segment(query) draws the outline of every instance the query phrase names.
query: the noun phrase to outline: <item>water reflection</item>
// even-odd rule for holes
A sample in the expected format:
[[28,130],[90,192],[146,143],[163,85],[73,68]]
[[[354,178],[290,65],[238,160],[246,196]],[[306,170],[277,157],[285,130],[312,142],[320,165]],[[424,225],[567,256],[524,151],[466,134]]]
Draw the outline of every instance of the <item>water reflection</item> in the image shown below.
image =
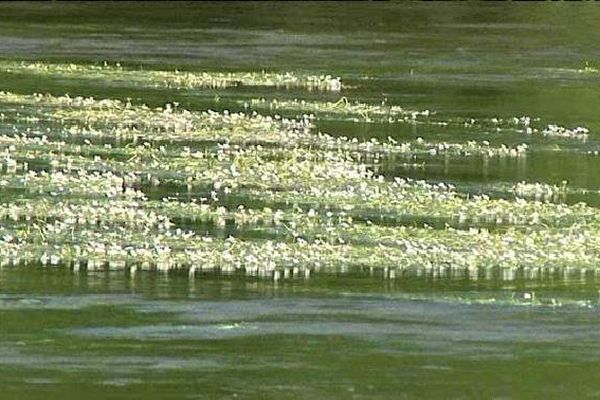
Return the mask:
[[[448,381],[455,382],[454,396],[471,387],[473,375],[466,372],[475,367],[482,378],[540,369],[558,374],[563,364],[594,363],[600,352],[598,330],[598,283],[595,274],[579,274],[566,281],[559,272],[534,275],[520,270],[508,279],[499,271],[475,279],[467,273],[456,274],[446,268],[436,272],[418,269],[385,276],[383,271],[340,270],[334,273],[313,272],[309,279],[292,278],[273,281],[235,274],[197,273],[192,280],[183,270],[166,274],[142,270],[133,277],[122,271],[74,272],[65,268],[6,268],[0,269],[0,381],[9,393],[19,393],[26,388],[35,397],[45,387],[63,396],[75,396],[81,387],[101,387],[115,398],[128,398],[130,389],[142,394],[152,386],[148,399],[201,390],[227,397],[253,397],[254,389],[248,388],[248,380],[279,397],[323,396],[335,381],[335,387],[358,398],[390,398],[386,388],[422,393],[419,386],[406,389],[407,382],[427,379],[429,392],[446,387]],[[311,383],[297,385],[298,374]],[[500,393],[503,387],[490,387],[491,392]],[[519,387],[522,391],[530,384],[524,382]],[[572,379],[561,384],[574,385]],[[389,371],[390,364],[399,371]]]
[[[575,281],[544,279],[532,281],[520,274],[508,282],[502,278],[474,280],[456,276],[437,278],[415,271],[391,279],[364,271],[311,275],[311,279],[275,282],[245,277],[201,274],[191,280],[184,274],[139,273],[134,279],[121,272],[74,273],[64,269],[4,269],[0,270],[0,321],[0,382],[9,382],[13,391],[28,385],[36,390],[44,385],[64,394],[72,394],[77,384],[98,385],[115,390],[134,388],[137,392],[149,384],[160,392],[172,393],[169,385],[176,384],[179,390],[192,391],[197,383],[212,393],[253,393],[245,387],[249,379],[276,394],[284,392],[296,396],[307,389],[293,385],[299,374],[310,380],[311,395],[322,394],[332,378],[347,392],[348,387],[368,399],[370,393],[387,398],[384,388],[391,385],[397,390],[415,379],[428,379],[429,391],[442,386],[450,379],[457,384],[455,395],[469,386],[473,375],[465,373],[474,366],[483,377],[505,372],[508,365],[516,364],[513,370],[525,372],[535,365],[553,373],[560,371],[557,363],[594,363],[599,353],[597,281],[589,275]],[[555,296],[557,304],[542,303],[547,296]],[[356,367],[371,373],[353,375]],[[389,364],[400,369],[392,374],[388,369]],[[525,294],[536,292],[534,300]]]
[[[490,303],[509,305],[552,306],[568,305],[586,307],[598,307],[600,275],[596,270],[552,268],[525,268],[507,269],[491,268],[483,270],[457,269],[446,266],[437,268],[381,269],[340,268],[336,271],[313,270],[308,278],[306,274],[290,275],[279,274],[279,279],[249,276],[240,272],[230,273],[199,271],[192,277],[185,271],[158,272],[154,271],[140,271],[133,276],[123,271],[75,271],[64,268],[4,268],[0,270],[0,284],[4,290],[0,294],[0,309],[82,309],[96,305],[111,306],[143,305],[147,299],[207,300],[212,299],[252,299],[268,297],[338,296],[381,295],[395,299],[463,304],[483,304]],[[227,318],[231,311],[222,314]]]

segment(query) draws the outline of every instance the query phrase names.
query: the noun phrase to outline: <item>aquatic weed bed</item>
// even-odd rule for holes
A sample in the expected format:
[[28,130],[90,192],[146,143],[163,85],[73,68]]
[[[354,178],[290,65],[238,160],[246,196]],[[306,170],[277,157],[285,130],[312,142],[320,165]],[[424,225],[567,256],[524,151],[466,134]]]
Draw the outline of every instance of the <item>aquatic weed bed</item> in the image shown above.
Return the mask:
[[[518,271],[597,269],[600,229],[597,209],[581,203],[565,204],[563,200],[581,189],[568,187],[567,182],[523,182],[488,187],[491,193],[472,196],[447,183],[379,174],[380,163],[414,162],[418,157],[430,162],[467,158],[478,160],[525,160],[532,152],[553,149],[553,140],[587,139],[589,131],[584,127],[568,128],[557,125],[532,127],[531,117],[461,121],[430,111],[410,111],[398,105],[364,103],[342,97],[336,103],[310,100],[239,100],[240,110],[188,110],[166,99],[164,106],[152,108],[134,100],[45,94],[22,94],[0,91],[0,187],[6,195],[0,201],[0,264],[37,264],[75,268],[136,270],[140,269],[187,269],[192,276],[198,270],[240,271],[273,279],[311,275],[309,271],[360,268],[380,270],[390,279],[409,269],[435,274],[442,270],[460,271],[468,276],[485,276],[488,270]],[[91,80],[114,85],[160,86],[169,89],[199,90],[248,86],[343,92],[343,81],[328,75],[312,76],[290,73],[224,73],[132,70],[108,65],[97,66],[2,62],[0,68],[4,73]],[[416,139],[404,142],[390,137],[384,141],[374,138],[358,139],[317,131],[316,120],[332,117],[360,122],[383,119],[390,124],[418,123],[424,126],[463,124],[466,129],[481,129],[482,124],[525,134],[523,143],[494,145],[486,141]],[[284,109],[298,111],[299,118],[283,117],[275,112]],[[526,138],[536,134],[542,142]]]

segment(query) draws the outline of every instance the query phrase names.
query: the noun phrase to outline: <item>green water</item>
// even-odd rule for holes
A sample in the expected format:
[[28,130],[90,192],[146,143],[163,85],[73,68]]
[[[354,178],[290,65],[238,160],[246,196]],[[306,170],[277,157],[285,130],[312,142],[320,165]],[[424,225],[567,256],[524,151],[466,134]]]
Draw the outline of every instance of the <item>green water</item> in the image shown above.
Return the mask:
[[[596,271],[553,271],[532,276],[520,270],[514,277],[495,270],[477,275],[407,271],[387,280],[382,272],[357,269],[314,272],[311,276],[278,281],[241,274],[199,273],[191,280],[186,271],[157,272],[87,271],[30,265],[0,267],[0,399],[122,398],[171,399],[194,398],[343,399],[446,398],[599,398],[597,358],[600,352],[598,278]],[[465,193],[490,193],[498,186],[523,181],[559,184],[566,179],[573,190],[563,202],[599,205],[599,158],[586,152],[599,150],[598,86],[600,74],[577,72],[586,66],[600,67],[598,8],[591,4],[381,3],[125,4],[10,4],[0,4],[0,55],[3,59],[80,63],[118,61],[130,68],[234,71],[261,70],[341,76],[346,98],[376,105],[383,100],[411,109],[435,111],[440,120],[510,118],[526,115],[539,118],[539,125],[585,126],[591,131],[588,139],[542,138],[488,128],[354,122],[325,117],[316,121],[316,129],[337,136],[459,142],[486,140],[493,144],[529,144],[532,150],[526,159],[490,159],[487,165],[478,157],[435,158],[422,156],[410,161],[423,167],[407,167],[403,161],[386,160],[379,169],[386,176],[404,176],[452,183]],[[176,101],[185,109],[244,110],[239,101],[257,97],[337,101],[341,93],[255,88],[183,90],[137,87],[126,82],[108,84],[98,81],[1,73],[0,89],[22,94],[37,92],[126,99],[157,106]],[[143,187],[148,197],[184,196],[178,186]],[[520,296],[533,292],[537,298],[533,304]],[[293,118],[301,113],[291,110],[280,112]],[[4,200],[21,193],[0,192]]]

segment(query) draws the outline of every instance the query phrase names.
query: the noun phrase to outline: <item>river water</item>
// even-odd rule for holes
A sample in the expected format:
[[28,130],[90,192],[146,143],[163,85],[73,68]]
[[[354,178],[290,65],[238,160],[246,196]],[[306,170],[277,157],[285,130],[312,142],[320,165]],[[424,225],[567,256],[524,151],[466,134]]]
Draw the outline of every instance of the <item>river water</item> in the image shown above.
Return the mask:
[[[409,272],[387,280],[377,271],[323,271],[304,278],[276,281],[237,274],[203,273],[190,280],[186,272],[128,274],[118,271],[77,271],[58,267],[0,267],[0,399],[116,399],[259,398],[263,399],[514,398],[600,398],[597,378],[600,349],[598,275],[591,271],[509,276],[434,275]],[[166,69],[291,71],[339,76],[346,85],[342,95],[368,103],[389,102],[413,109],[429,109],[446,118],[511,118],[526,115],[540,119],[540,125],[584,126],[591,131],[588,140],[524,138],[519,134],[496,136],[491,129],[472,130],[326,120],[316,122],[322,132],[360,138],[392,136],[398,140],[422,136],[430,140],[488,140],[493,143],[540,145],[524,161],[500,160],[485,166],[462,158],[412,169],[393,164],[383,165],[383,173],[451,183],[476,194],[496,184],[511,184],[523,180],[559,184],[563,179],[579,191],[564,200],[570,204],[583,200],[592,205],[600,204],[595,192],[600,185],[597,156],[587,154],[599,148],[598,74],[577,71],[600,64],[600,10],[591,4],[369,3],[91,4],[0,4],[0,58],[54,62],[112,62]],[[191,110],[241,108],[237,100],[266,95],[256,88],[186,91],[101,84],[73,79],[0,75],[0,89],[25,94],[36,92],[136,99],[155,106],[173,100]],[[340,94],[276,89],[267,94],[274,97],[337,100]],[[164,187],[156,196],[170,195]]]

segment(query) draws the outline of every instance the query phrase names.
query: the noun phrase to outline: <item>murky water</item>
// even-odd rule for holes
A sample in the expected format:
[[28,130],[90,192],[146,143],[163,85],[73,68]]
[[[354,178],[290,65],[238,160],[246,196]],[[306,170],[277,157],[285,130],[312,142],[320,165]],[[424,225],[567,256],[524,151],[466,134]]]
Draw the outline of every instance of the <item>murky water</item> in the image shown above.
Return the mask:
[[[593,270],[519,270],[514,274],[492,269],[484,273],[407,270],[390,279],[381,272],[358,269],[319,272],[282,281],[233,274],[170,272],[76,271],[63,267],[0,266],[0,399],[96,398],[293,398],[592,398],[600,396],[597,361],[600,351],[599,277]],[[458,4],[192,4],[173,5],[0,4],[0,56],[5,59],[80,62],[118,61],[133,67],[239,71],[260,69],[339,75],[347,86],[342,95],[366,103],[390,102],[411,109],[434,110],[442,121],[479,119],[481,126],[368,123],[329,118],[316,121],[317,129],[336,136],[458,142],[487,139],[491,144],[530,144],[533,150],[525,159],[487,159],[478,156],[441,158],[424,156],[386,160],[374,168],[387,176],[402,176],[453,183],[464,193],[506,195],[501,189],[522,180],[557,185],[567,179],[571,191],[561,202],[600,205],[598,163],[600,121],[597,90],[600,74],[577,71],[600,63],[598,9],[586,4],[503,5],[474,3]],[[1,73],[0,89],[25,94],[37,92],[130,99],[156,106],[175,101],[187,109],[244,110],[241,102],[257,97],[338,101],[339,93],[245,87],[231,89],[183,90],[138,87],[127,83],[57,78]],[[591,131],[587,140],[527,136],[517,131],[497,131],[490,119],[508,119],[525,115],[540,119],[538,125],[585,126]],[[150,198],[195,196],[173,185],[144,188]],[[17,190],[0,193],[4,200],[22,195]],[[283,115],[295,117],[299,112],[280,110]]]

